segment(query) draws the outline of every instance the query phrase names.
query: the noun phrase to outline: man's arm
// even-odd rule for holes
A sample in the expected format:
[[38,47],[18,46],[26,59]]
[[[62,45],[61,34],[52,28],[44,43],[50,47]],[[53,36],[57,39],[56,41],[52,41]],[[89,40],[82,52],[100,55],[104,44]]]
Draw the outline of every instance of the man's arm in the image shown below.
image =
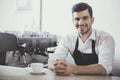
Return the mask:
[[104,67],[102,65],[98,64],[91,64],[93,65],[83,66],[72,66],[73,74],[92,74],[95,75],[93,74],[98,75],[106,75],[106,71]]
[[56,74],[60,75],[64,75],[77,74],[84,74],[97,75],[106,75],[106,71],[104,67],[100,64],[94,64],[86,66],[79,66],[73,65],[69,65],[64,61],[59,61],[55,63],[55,70]]

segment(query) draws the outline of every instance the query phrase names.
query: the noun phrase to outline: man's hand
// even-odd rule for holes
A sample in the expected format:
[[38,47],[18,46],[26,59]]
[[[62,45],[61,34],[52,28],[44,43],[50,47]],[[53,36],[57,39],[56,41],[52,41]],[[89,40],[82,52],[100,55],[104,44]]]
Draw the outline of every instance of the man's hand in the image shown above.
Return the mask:
[[54,63],[55,68],[54,71],[55,71],[57,75],[68,75],[73,74],[73,66],[67,64],[65,60],[57,60],[55,64]]
[[66,64],[68,63],[64,60],[57,60],[54,65],[54,72],[58,75],[64,75],[77,74],[86,74],[99,75],[106,75],[106,71],[104,67],[100,64],[95,64],[84,66],[80,66],[72,65]]

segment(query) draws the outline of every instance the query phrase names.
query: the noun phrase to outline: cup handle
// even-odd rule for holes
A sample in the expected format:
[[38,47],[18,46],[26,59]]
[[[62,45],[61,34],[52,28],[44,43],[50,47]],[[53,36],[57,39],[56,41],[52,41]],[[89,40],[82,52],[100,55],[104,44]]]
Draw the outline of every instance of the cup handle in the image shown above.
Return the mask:
[[29,72],[31,71],[30,64],[28,64],[27,67],[26,67]]
[[30,67],[30,64],[28,64],[27,67]]

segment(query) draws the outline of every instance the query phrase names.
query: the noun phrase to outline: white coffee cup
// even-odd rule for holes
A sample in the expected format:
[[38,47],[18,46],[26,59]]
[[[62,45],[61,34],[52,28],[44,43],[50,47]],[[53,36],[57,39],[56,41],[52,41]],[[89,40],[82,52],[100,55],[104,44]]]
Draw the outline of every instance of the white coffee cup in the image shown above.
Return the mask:
[[31,67],[32,71],[32,72],[37,73],[41,72],[43,69],[43,63],[32,63],[28,66]]

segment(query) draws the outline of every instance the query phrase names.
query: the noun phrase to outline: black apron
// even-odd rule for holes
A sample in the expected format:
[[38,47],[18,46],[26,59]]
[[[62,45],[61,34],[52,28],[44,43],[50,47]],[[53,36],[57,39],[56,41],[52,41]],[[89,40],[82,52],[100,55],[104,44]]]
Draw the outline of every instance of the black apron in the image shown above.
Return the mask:
[[98,56],[95,51],[95,42],[96,41],[92,40],[92,55],[91,53],[89,54],[83,53],[78,50],[78,48],[79,42],[77,37],[77,39],[75,49],[73,53],[73,57],[76,64],[77,65],[84,65],[97,64],[98,62]]

